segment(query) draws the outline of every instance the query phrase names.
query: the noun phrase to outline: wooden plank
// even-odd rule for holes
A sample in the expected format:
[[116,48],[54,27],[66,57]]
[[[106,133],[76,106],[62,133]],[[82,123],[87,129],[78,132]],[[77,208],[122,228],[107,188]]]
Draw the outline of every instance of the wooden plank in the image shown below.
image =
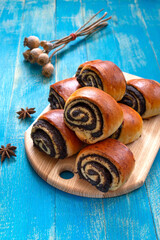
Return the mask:
[[21,29],[21,25],[23,10],[24,5],[22,1],[12,1],[12,3],[9,1],[1,1],[0,4],[0,24],[1,22],[0,29],[1,48],[0,67],[1,65],[0,72],[1,79],[0,98],[0,103],[1,101],[0,110],[0,143],[2,144],[4,143],[4,139],[9,109],[13,83],[16,62],[16,58],[18,49],[20,31]]
[[[146,199],[145,186],[131,194],[114,199],[106,199],[102,201],[100,199],[83,199],[79,197],[72,197],[68,194],[63,193],[50,187],[39,178],[30,167],[24,154],[23,133],[35,118],[20,123],[15,117],[15,113],[22,105],[20,104],[35,106],[37,111],[35,117],[39,115],[47,103],[46,97],[50,83],[54,81],[54,77],[49,80],[42,78],[40,68],[31,66],[24,64],[21,72],[23,46],[21,47],[16,66],[15,83],[13,87],[13,99],[15,99],[11,106],[5,142],[11,141],[18,145],[17,154],[17,159],[10,164],[4,163],[1,169],[1,190],[2,197],[1,226],[3,239],[9,236],[13,239],[19,238],[36,239],[63,239],[63,235],[68,239],[82,239],[82,233],[85,239],[116,239],[121,232],[121,239],[156,239],[151,218],[150,208],[150,202],[153,211],[153,215],[158,231],[159,215],[159,159],[158,155],[147,179],[147,189],[150,199],[149,203]],[[137,18],[135,12],[135,3],[140,1],[130,1],[129,12],[128,9],[128,1],[119,2],[109,1],[110,13],[114,12],[113,28],[114,32],[110,32],[104,40],[101,36],[101,50],[99,47],[99,40],[94,44],[96,39],[88,38],[87,44],[94,46],[88,50],[90,60],[102,57],[115,62],[126,71],[142,76],[159,80],[159,73],[156,66],[156,60],[153,60],[153,53],[149,47],[146,35],[144,24],[141,19]],[[28,1],[25,10],[24,19],[26,24],[22,33],[23,37],[23,32],[29,34],[40,34],[42,38],[54,34],[53,28],[54,24],[54,1]],[[150,25],[154,30],[148,31],[151,40],[158,59],[158,48],[159,44],[157,36],[158,32],[157,28],[159,19],[154,15],[153,8],[158,9],[155,3],[147,9],[149,3],[145,1],[145,5],[146,17],[149,16],[147,26],[150,20]],[[57,67],[57,80],[67,76],[70,68],[72,73],[77,66],[81,63],[81,54],[83,54],[83,60],[87,60],[85,51],[82,51],[73,62],[69,62],[70,66],[67,69],[67,60],[70,56],[70,52],[67,53],[67,58],[62,60],[66,66],[62,65]],[[88,3],[82,7],[84,15],[84,18],[88,18],[91,12],[94,13],[102,7],[106,7],[106,2],[94,1]],[[6,123],[7,107],[3,111],[3,106],[9,107],[9,92],[5,100],[1,96],[4,96],[3,91],[0,97],[3,103],[0,108],[4,115],[0,120],[1,121],[0,136],[4,136],[3,130]],[[8,86],[8,91],[12,89],[12,84],[9,78],[2,72],[1,79],[8,81],[4,88]],[[5,44],[5,50],[1,50],[7,57],[5,61],[9,62],[14,50],[10,54],[6,49]],[[4,7],[6,2],[1,1],[0,6],[0,15],[6,11]],[[72,8],[65,9],[63,14],[71,12]],[[54,196],[54,191],[58,195],[55,206]],[[62,67],[66,67],[65,75],[63,75]],[[11,69],[14,76],[14,68],[10,69],[6,68],[8,73]],[[132,20],[137,27],[132,29]],[[76,48],[71,52],[75,54],[78,50]],[[59,8],[64,8],[58,2]],[[102,202],[104,206],[103,212],[101,206]],[[120,24],[116,19],[116,15],[120,21]],[[4,64],[1,70],[6,69]],[[8,66],[13,66],[14,61]],[[138,38],[132,38],[132,34]],[[12,41],[12,37],[6,41]],[[1,58],[3,64],[5,58]],[[142,34],[138,35],[143,28]],[[77,17],[74,21],[79,21]],[[134,39],[139,41],[134,43]],[[20,44],[22,46],[22,38]],[[59,63],[61,58],[59,55]],[[16,102],[20,102],[18,106]],[[57,224],[54,221],[56,218]]]
[[[0,95],[0,103],[1,101],[0,108],[0,146],[7,143],[10,139],[5,137],[6,133],[6,129],[12,92],[17,54],[19,43],[19,37],[21,29],[23,13],[24,3],[21,1],[11,1],[0,1],[0,32],[1,46],[0,69],[1,82]],[[8,235],[7,236],[6,230],[8,227],[10,219],[9,218],[11,214],[7,208],[9,204],[8,200],[9,192],[7,192],[7,185],[9,185],[10,178],[10,174],[7,175],[5,170],[0,167],[0,216],[1,221],[0,226],[1,231],[0,232],[0,239],[7,239]],[[12,184],[11,182],[10,187],[11,189]],[[12,201],[12,198],[9,200]]]
[[139,17],[143,24],[146,30],[146,34],[148,38],[148,40],[153,51],[159,67],[160,69],[160,57],[159,40],[160,20],[160,15],[159,11],[160,7],[160,2],[156,0],[155,2],[154,0],[154,5],[152,1],[148,1],[142,0],[136,2],[137,14],[138,18]]
[[[56,81],[57,81],[71,77],[74,75],[78,67],[83,61],[87,61],[87,57],[85,43],[85,38],[83,37],[79,37],[74,41],[69,43],[66,47],[65,49],[58,53],[56,57],[57,59],[57,69],[56,73],[58,77]],[[70,1],[66,1],[62,0],[57,2],[58,5],[63,5],[63,8],[57,8],[56,17],[57,15],[57,23],[56,28],[57,30],[56,35],[57,39],[59,39],[70,34],[75,31],[80,27],[83,25],[83,20],[80,5],[80,1],[78,1],[74,2],[74,4]],[[73,11],[68,11],[71,7]]]
[[[88,59],[91,59],[96,56],[96,58],[101,58],[101,56],[105,59],[115,62],[123,71],[144,77],[154,79],[159,81],[159,71],[153,50],[148,41],[145,27],[141,19],[137,15],[136,3],[140,1],[110,1],[99,1],[98,7],[103,8],[112,15],[112,22],[107,31],[109,31],[104,38],[101,39],[101,44],[96,43],[96,47],[88,41],[87,46],[90,50],[87,49],[88,53]],[[158,224],[156,230],[155,228],[146,188],[144,187],[131,194],[120,197],[121,200],[119,205],[116,199],[107,199],[103,200],[106,226],[109,239],[116,239],[121,231],[121,239],[157,239],[157,234]],[[83,6],[87,14],[91,10],[97,12],[97,5],[95,1],[83,1]],[[148,218],[143,217],[145,212],[145,214]],[[159,193],[156,198],[159,198]],[[142,199],[144,200],[141,206]],[[119,210],[117,214],[117,209]],[[100,39],[100,32],[99,37]],[[153,187],[154,189],[154,182]]]
[[[55,217],[54,211],[55,207],[55,190],[50,187],[33,172],[27,160],[24,149],[24,133],[30,124],[34,121],[34,117],[23,121],[18,120],[16,112],[22,107],[36,107],[36,111],[35,118],[39,114],[47,102],[47,94],[48,96],[50,82],[53,82],[53,77],[49,80],[42,77],[40,67],[31,65],[23,61],[22,51],[24,51],[23,40],[25,36],[36,35],[43,39],[47,38],[48,39],[54,38],[54,33],[53,29],[55,22],[55,1],[50,0],[44,1],[34,1],[28,0],[25,4],[25,9],[23,15],[23,27],[21,32],[14,79],[12,95],[12,101],[10,105],[8,121],[6,126],[7,130],[6,137],[3,142],[7,143],[10,142],[17,146],[16,157],[14,161],[13,157],[8,163],[7,159],[3,164],[1,168],[1,229],[0,238],[5,239],[40,239],[51,238],[55,236],[55,225],[54,221]],[[13,59],[9,59],[12,52],[7,53],[9,62]],[[12,50],[13,48],[14,38],[10,39],[12,43]],[[10,5],[12,8],[12,1],[10,1]],[[8,76],[5,72],[4,77]],[[7,52],[7,46],[6,45],[5,50]],[[18,11],[22,11],[20,7]],[[5,102],[6,105],[7,98]]]
[[[159,69],[160,69],[160,57],[159,40],[160,20],[159,16],[160,6],[160,1],[155,1],[153,5],[152,2],[148,1],[147,2],[143,1],[137,2],[137,7],[139,14],[138,14],[142,21],[146,30],[149,42],[154,53]],[[159,222],[160,216],[160,197],[159,199],[160,193],[159,183],[160,181],[160,167],[159,163],[160,155],[160,150],[156,158],[152,168],[152,170],[147,178],[146,184],[148,196],[149,196],[150,207],[152,212],[155,225],[157,234],[157,238],[160,238],[160,220]],[[160,79],[158,75],[158,80],[160,83]]]
[[[103,199],[106,228],[107,230],[108,239],[116,239],[118,235],[120,239],[124,240],[129,239],[127,240],[134,239],[152,239],[156,240],[156,234],[154,234],[154,228],[152,222],[151,216],[151,212],[149,210],[149,206],[145,196],[144,197],[145,186],[143,185],[142,187],[135,191],[134,191],[130,194],[116,198]],[[113,230],[114,227],[114,232]]]
[[[31,138],[31,125],[25,134],[25,146],[29,161],[37,173],[46,181],[53,186],[57,188],[66,192],[81,196],[102,198],[111,197],[122,195],[130,192],[138,188],[143,185],[153,162],[157,153],[159,149],[160,143],[159,141],[160,137],[160,116],[156,116],[148,120],[143,120],[143,131],[141,137],[136,141],[128,145],[134,155],[136,161],[134,169],[130,177],[126,183],[122,187],[115,191],[106,193],[101,192],[87,182],[78,178],[80,177],[76,174],[70,179],[66,180],[60,177],[60,172],[68,170],[72,172],[76,172],[76,168],[75,164],[76,156],[60,160],[54,159],[43,153],[33,146],[33,142]],[[126,80],[137,78],[136,76],[124,73]],[[51,107],[47,107],[42,113],[49,111]]]
[[[101,200],[95,199],[83,199],[79,197],[68,194],[58,190],[56,190],[56,197],[55,202],[56,210],[55,208],[56,222],[56,239],[105,239],[104,213]],[[73,76],[78,67],[82,62],[87,61],[87,56],[85,44],[85,40],[81,40],[84,38],[79,38],[69,44],[68,48],[57,55],[57,81]],[[81,1],[63,1],[58,0],[56,13],[57,18],[56,31],[56,37],[59,38],[69,34],[73,32],[79,28],[83,24],[82,13]],[[63,7],[57,7],[62,5]],[[87,16],[87,20],[90,18]]]

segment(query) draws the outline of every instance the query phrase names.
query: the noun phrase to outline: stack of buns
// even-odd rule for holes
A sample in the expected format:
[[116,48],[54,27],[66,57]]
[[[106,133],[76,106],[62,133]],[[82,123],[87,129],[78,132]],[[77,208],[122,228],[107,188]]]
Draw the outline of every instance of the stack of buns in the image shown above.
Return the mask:
[[79,177],[87,181],[94,186],[100,191],[104,192],[116,190],[126,182],[134,168],[135,162],[133,154],[125,144],[131,143],[136,140],[141,136],[143,124],[142,118],[145,119],[160,114],[160,84],[154,80],[142,79],[133,79],[126,82],[123,72],[113,63],[109,61],[96,60],[82,63],[78,68],[74,77],[60,81],[50,86],[49,99],[51,110],[40,116],[36,123],[32,126],[31,136],[33,140],[34,146],[52,157],[60,159],[69,157],[77,153],[75,164],[75,170],[79,175]]

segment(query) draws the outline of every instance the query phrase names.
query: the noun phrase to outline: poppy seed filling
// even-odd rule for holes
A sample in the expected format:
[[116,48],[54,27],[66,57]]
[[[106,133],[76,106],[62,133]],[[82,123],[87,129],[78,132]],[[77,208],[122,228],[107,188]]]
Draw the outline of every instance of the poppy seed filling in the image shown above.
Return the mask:
[[53,89],[51,87],[48,100],[50,103],[51,110],[52,109],[64,109],[65,102],[63,98]]
[[[119,173],[117,169],[109,160],[110,159],[105,158],[102,156],[95,154],[89,154],[82,157],[81,156],[77,165],[77,170],[80,177],[81,178],[86,180],[89,182],[99,190],[103,192],[107,192],[109,189],[112,182],[113,178],[111,173],[113,172],[118,178],[120,181]],[[110,170],[110,171],[106,168],[104,164],[106,164],[109,166]],[[105,179],[104,180],[101,184],[101,177]],[[96,177],[94,181],[91,176],[95,176]],[[90,159],[90,160],[86,162],[85,161],[86,158]],[[98,158],[99,162],[96,161]],[[87,168],[89,165],[90,169]],[[86,163],[83,164],[83,161]],[[85,172],[85,176],[84,174]]]
[[[53,157],[57,156],[58,154],[58,158],[65,158],[67,155],[67,150],[65,141],[62,136],[58,129],[49,123],[45,120],[43,120],[39,119],[33,126],[33,130],[31,134],[31,138],[33,139],[34,145],[40,149],[42,151],[47,152],[45,151],[48,147],[50,151],[49,155]],[[45,133],[44,129],[48,130]],[[49,132],[50,134],[50,135],[46,133]]]
[[102,90],[103,90],[103,85],[101,80],[97,73],[91,70],[87,69],[85,70],[83,70],[81,74],[78,75],[77,79],[79,83],[82,87],[86,86],[90,86],[98,88]]
[[146,103],[145,99],[140,91],[139,91],[134,87],[130,85],[127,85],[126,88],[126,92],[124,96],[120,102],[121,103],[125,104],[129,106],[138,112],[141,116],[145,113],[146,109]]

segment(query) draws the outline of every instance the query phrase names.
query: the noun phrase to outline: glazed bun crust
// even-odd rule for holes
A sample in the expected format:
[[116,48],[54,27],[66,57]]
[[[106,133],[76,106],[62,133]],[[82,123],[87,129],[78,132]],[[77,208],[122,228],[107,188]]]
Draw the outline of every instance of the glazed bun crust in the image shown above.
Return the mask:
[[70,156],[76,153],[82,148],[83,144],[77,137],[74,132],[69,129],[64,122],[64,117],[63,119],[64,111],[65,110],[58,109],[56,110],[52,110],[45,113],[39,117],[39,119],[44,120],[48,122],[52,125],[57,129],[58,129],[62,136],[65,141],[67,148],[68,156]]
[[132,142],[136,140],[141,136],[142,132],[143,125],[143,121],[140,115],[133,109],[128,106],[123,104],[118,104],[121,106],[123,113],[123,117],[124,117],[121,130],[120,135],[118,139],[118,140],[124,144],[127,144]]
[[89,64],[100,62],[103,60],[93,60],[91,61],[87,61],[81,64],[80,64],[78,68],[75,76],[77,77],[80,73],[80,72],[84,66],[88,65]]
[[[95,72],[100,79],[102,83],[102,90],[104,91],[113,97],[116,101],[120,101],[123,97],[125,93],[126,87],[126,81],[124,76],[122,72],[118,67],[117,65],[112,62],[108,61],[101,61],[94,63],[90,63],[84,66],[81,71],[80,74],[81,76],[86,70],[90,70],[94,72]],[[78,78],[76,79],[80,82],[78,79]]]
[[51,85],[50,88],[50,89],[54,89],[64,100],[65,102],[68,99],[71,94],[79,88],[81,87],[76,78],[77,77],[71,77],[73,78],[69,78],[58,82]]
[[83,63],[80,65],[79,64],[79,68],[83,68],[85,66],[89,64],[97,63],[98,62],[102,62],[102,60],[93,60],[91,61],[87,61]]
[[[104,139],[111,135],[112,133],[116,131],[121,124],[123,120],[123,113],[121,108],[115,100],[109,95],[103,91],[99,89],[92,87],[83,87],[74,92],[69,98],[66,102],[64,113],[65,122],[69,128],[75,131],[76,135],[83,141],[87,143],[91,144]],[[99,133],[101,130],[101,134],[98,135],[97,132]],[[93,125],[97,125],[94,128]]]
[[127,85],[130,85],[134,87],[140,92],[141,92],[144,97],[146,104],[146,110],[142,116],[142,118],[149,118],[156,115],[160,114],[160,83],[157,82],[153,80],[145,79],[133,79],[128,81],[127,80]]
[[[123,184],[127,181],[134,168],[135,164],[135,160],[133,155],[129,148],[115,139],[108,139],[88,146],[81,150],[78,155],[76,159],[76,166],[80,177],[85,179],[95,185],[99,190],[103,191],[107,190],[104,185],[107,184],[107,178],[105,181],[105,176],[102,171],[102,167],[103,168],[108,170],[112,176],[112,181],[109,186],[108,190],[113,191],[119,188]],[[97,182],[98,176],[95,180],[94,177],[94,176],[99,175],[100,183]],[[97,169],[94,169],[97,163]],[[91,181],[89,180],[91,177]],[[116,167],[116,172],[115,170]],[[94,170],[94,175],[93,173]],[[97,175],[96,173],[97,170]]]

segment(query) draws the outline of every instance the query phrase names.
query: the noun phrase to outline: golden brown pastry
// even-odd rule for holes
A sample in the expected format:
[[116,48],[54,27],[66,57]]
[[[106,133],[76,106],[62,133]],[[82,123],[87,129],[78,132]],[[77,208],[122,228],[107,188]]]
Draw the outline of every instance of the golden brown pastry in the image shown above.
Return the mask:
[[80,65],[79,66],[76,72],[75,77],[78,77],[80,73],[80,72],[85,65],[92,63],[100,62],[103,60],[94,60],[90,61],[87,61],[83,63]]
[[73,131],[72,131],[65,125],[63,116],[64,114],[64,110],[52,110],[47,112],[40,116],[36,123],[33,125],[31,133],[31,137],[33,140],[34,145],[47,154],[55,158],[65,158],[73,155],[79,151],[82,147],[83,146],[82,142],[78,139]]
[[109,95],[103,91],[99,89],[92,87],[85,87],[79,89],[72,94],[66,102],[64,110],[64,116],[65,122],[69,128],[75,132],[79,139],[87,143],[91,144],[106,138],[115,132],[121,124],[123,120],[123,113],[121,108],[117,102]]
[[141,116],[133,109],[126,105],[118,103],[121,107],[123,112],[123,121],[122,123],[115,133],[114,133],[109,137],[116,139],[125,144],[131,143],[132,142],[136,140],[140,137],[142,132],[143,122]]
[[120,102],[125,104],[131,107],[137,111],[142,117],[143,119],[152,117],[153,116],[160,114],[160,83],[157,82],[153,80],[145,79],[134,79],[127,81],[127,83],[126,92],[123,98]]
[[107,139],[105,140],[86,147],[81,150],[78,155],[76,159],[76,170],[81,178],[86,180],[94,186],[99,190],[103,192],[107,192],[108,190],[113,191],[117,189],[123,185],[128,179],[134,167],[135,163],[134,157],[132,153],[127,146],[114,139]]
[[81,87],[79,83],[78,82],[75,77],[72,77],[58,82],[51,85],[50,87],[50,91],[48,100],[50,103],[51,110],[52,109],[63,109],[66,101],[73,92],[77,90],[77,89]]
[[90,86],[98,88],[104,91],[113,97],[116,101],[120,101],[123,97],[125,93],[126,87],[126,81],[124,76],[121,70],[113,62],[107,61],[97,61],[99,62],[90,63],[84,66],[81,71],[77,79],[79,83],[82,87],[86,86]]

